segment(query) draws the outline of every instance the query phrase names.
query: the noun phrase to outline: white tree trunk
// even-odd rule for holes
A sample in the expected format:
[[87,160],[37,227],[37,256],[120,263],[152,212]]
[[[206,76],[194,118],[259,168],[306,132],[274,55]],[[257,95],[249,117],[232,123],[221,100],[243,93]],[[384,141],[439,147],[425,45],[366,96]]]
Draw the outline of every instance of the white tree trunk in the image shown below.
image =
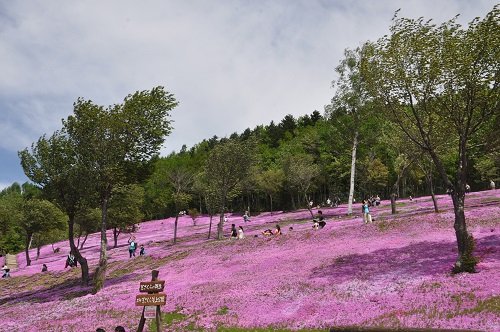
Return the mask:
[[354,135],[352,151],[351,173],[350,180],[350,186],[348,202],[348,215],[352,215],[352,208],[354,191],[355,173],[356,157],[356,153],[358,141],[357,142],[358,136],[358,131],[355,131]]

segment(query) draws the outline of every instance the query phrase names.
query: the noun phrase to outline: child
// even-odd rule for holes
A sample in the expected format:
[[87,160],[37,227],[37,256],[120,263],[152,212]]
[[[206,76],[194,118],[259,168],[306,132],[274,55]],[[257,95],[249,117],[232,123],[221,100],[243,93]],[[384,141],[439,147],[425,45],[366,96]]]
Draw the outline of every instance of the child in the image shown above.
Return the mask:
[[245,211],[245,215],[244,213],[243,217],[245,223],[248,221],[250,221],[249,215],[248,211]]
[[231,237],[232,239],[236,239],[238,236],[237,231],[235,225],[236,224],[232,224],[231,229]]
[[243,227],[241,226],[239,226],[238,233],[238,239],[244,239],[245,237],[243,231]]
[[47,272],[48,270],[48,268],[46,264],[44,264],[43,263],[41,272]]
[[317,215],[316,218],[313,219],[314,224],[313,225],[313,229],[318,230],[316,229],[321,229],[325,227],[326,223],[324,220],[324,218],[321,210],[319,210]]
[[274,233],[274,235],[277,236],[282,234],[281,230],[279,225],[277,223]]
[[141,245],[140,250],[140,254],[139,252],[140,256],[146,255],[145,254],[145,250],[144,245]]

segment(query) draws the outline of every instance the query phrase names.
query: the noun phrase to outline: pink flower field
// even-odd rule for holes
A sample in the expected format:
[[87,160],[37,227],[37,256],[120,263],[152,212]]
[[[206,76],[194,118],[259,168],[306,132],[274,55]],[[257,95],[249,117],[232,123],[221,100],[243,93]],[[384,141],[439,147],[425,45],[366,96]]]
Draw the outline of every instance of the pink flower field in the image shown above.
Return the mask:
[[[360,204],[354,206],[355,216],[346,217],[347,206],[322,209],[327,221],[325,229],[313,230],[308,211],[265,213],[253,217],[245,224],[241,215],[230,215],[224,230],[228,236],[232,223],[244,227],[246,238],[241,240],[207,240],[209,217],[199,217],[196,227],[188,216],[179,218],[178,244],[172,245],[174,218],[144,222],[134,235],[139,243],[146,246],[146,256],[129,258],[127,247],[128,234],[120,235],[118,248],[109,248],[108,278],[104,289],[96,295],[90,293],[91,288],[79,285],[80,268],[64,269],[65,258],[69,251],[67,242],[56,243],[61,252],[54,254],[50,245],[42,248],[40,259],[36,260],[36,249],[30,252],[34,264],[26,268],[24,253],[17,254],[18,269],[12,273],[12,279],[0,279],[0,331],[94,331],[98,326],[113,332],[115,325],[123,325],[127,331],[136,331],[142,309],[134,305],[140,281],[150,281],[152,269],[160,270],[160,279],[165,281],[166,305],[162,307],[164,331],[213,331],[218,330],[241,331],[255,328],[295,330],[325,330],[331,327],[440,328],[500,331],[500,189],[468,194],[466,200],[466,214],[469,230],[476,240],[477,273],[452,275],[450,271],[457,254],[451,201],[448,196],[438,196],[441,213],[434,213],[430,196],[398,201],[398,215],[390,215],[390,203],[383,200],[381,206],[372,208],[373,224],[364,225],[360,215]],[[93,234],[88,240],[82,253],[89,261],[92,272],[95,268],[99,255],[99,234]],[[284,234],[277,237],[263,237],[260,232],[267,228],[273,228],[278,222]],[[48,265],[49,273],[40,273],[43,263]],[[109,232],[108,241],[112,246],[112,236]]]

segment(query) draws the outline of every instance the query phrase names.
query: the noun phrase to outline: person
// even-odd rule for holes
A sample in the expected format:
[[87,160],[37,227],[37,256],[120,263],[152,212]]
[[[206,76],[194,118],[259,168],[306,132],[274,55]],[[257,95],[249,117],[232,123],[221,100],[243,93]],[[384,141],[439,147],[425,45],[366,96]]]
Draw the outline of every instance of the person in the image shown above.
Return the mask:
[[316,229],[321,229],[325,227],[326,223],[324,220],[323,214],[321,210],[319,210],[316,217],[313,220],[314,224],[313,225],[313,229],[318,230]]
[[273,235],[273,231],[271,229],[267,229],[263,231],[262,234],[266,236],[270,236]]
[[276,223],[276,227],[273,234],[277,236],[277,235],[281,235],[282,233],[279,225],[277,224]]
[[130,237],[128,241],[129,246],[128,251],[129,249],[129,258],[132,258],[133,255],[135,258],[136,245],[135,238],[131,237]]
[[67,257],[65,267],[66,269],[69,265],[69,267],[76,267],[77,265],[77,263],[75,257],[72,252],[70,252]]
[[139,255],[141,256],[145,255],[145,250],[144,245],[141,244],[140,248],[140,252]]
[[245,238],[243,230],[243,227],[241,226],[239,226],[238,233],[238,239],[243,239]]
[[375,198],[375,206],[379,206],[381,201],[381,200],[378,194],[377,194]]
[[367,205],[366,201],[364,200],[363,199],[361,206],[362,213],[363,219],[363,221],[366,225],[367,220],[366,222],[365,206],[366,205]]
[[312,208],[314,203],[313,203],[312,199],[309,203],[309,207]]
[[43,263],[41,272],[47,272],[48,270],[48,268],[46,264],[44,264]]
[[10,277],[10,268],[6,265],[4,265],[2,269],[3,271],[3,273],[2,278],[6,278]]
[[249,212],[247,211],[245,211],[245,215],[244,213],[243,218],[245,223],[250,221],[249,214]]
[[413,200],[412,196],[410,194],[409,199],[411,203]]
[[332,205],[332,203],[329,197],[326,202],[327,206],[331,207]]
[[228,222],[228,218],[225,214],[224,216],[224,223],[227,223]]
[[126,332],[124,327],[119,325],[120,326],[116,326],[115,328],[115,332]]
[[232,239],[236,239],[238,236],[235,224],[232,224],[231,229],[231,237]]
[[491,179],[490,180],[490,188],[491,190],[495,190],[496,186],[494,181]]
[[372,223],[372,219],[370,213],[368,204],[365,200],[364,202],[363,207],[363,219],[365,224],[370,223]]
[[470,189],[471,189],[469,184],[466,184],[465,187],[465,193],[470,193]]
[[294,228],[291,226],[289,227],[289,231],[293,231]]
[[96,332],[104,332],[106,331],[102,328],[98,328],[97,327]]

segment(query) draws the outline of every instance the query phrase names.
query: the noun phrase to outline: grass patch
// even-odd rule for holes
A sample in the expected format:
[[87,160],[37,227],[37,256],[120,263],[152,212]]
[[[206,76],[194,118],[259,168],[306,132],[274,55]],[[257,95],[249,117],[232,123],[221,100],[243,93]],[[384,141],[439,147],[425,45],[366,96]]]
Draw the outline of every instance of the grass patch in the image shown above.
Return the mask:
[[222,306],[224,307],[219,308],[217,312],[217,315],[225,315],[229,312],[229,308],[226,306]]
[[476,313],[489,312],[493,313],[500,314],[500,296],[494,296],[484,300],[480,300],[474,308],[464,310],[464,313],[468,314],[471,313]]
[[295,330],[279,328],[274,327],[254,328],[250,328],[230,327],[218,327],[216,332],[289,332],[293,331],[304,332],[320,332],[328,331],[328,329],[305,329]]

